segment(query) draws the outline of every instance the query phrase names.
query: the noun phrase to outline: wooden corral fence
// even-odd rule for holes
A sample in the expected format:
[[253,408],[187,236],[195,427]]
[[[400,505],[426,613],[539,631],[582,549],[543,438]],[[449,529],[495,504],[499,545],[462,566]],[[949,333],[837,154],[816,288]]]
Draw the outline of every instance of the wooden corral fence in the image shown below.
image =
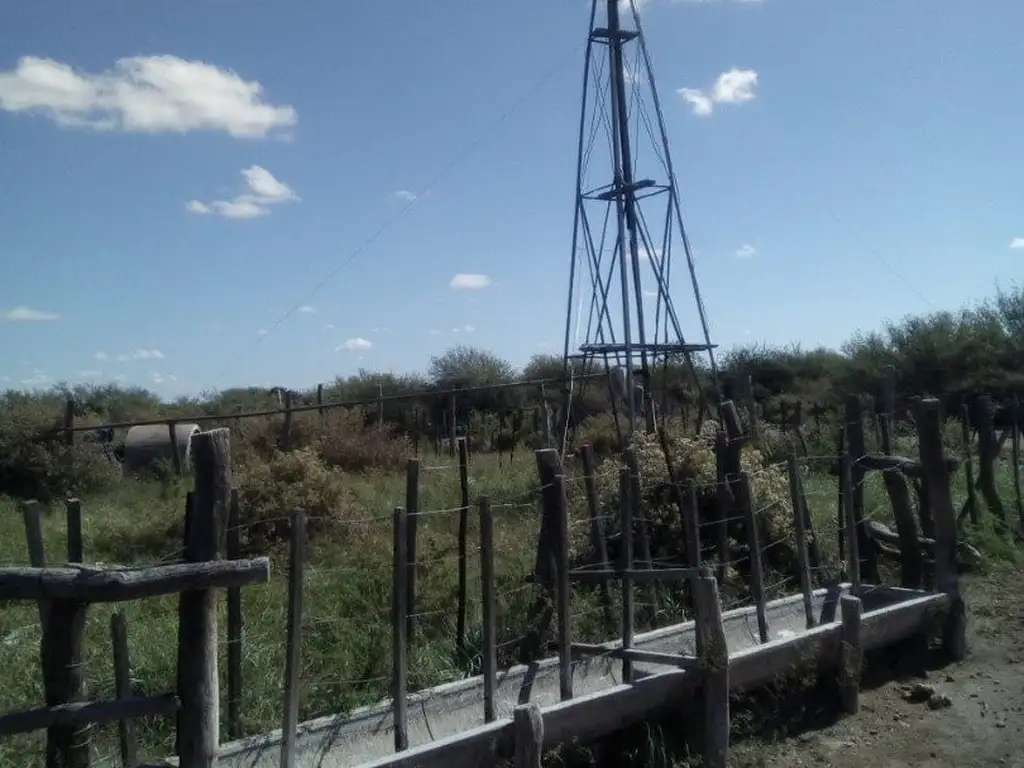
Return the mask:
[[[642,662],[704,677],[708,766],[725,766],[728,743],[729,666],[719,589],[735,565],[747,582],[761,645],[773,642],[765,580],[768,547],[752,500],[752,477],[741,467],[741,449],[757,432],[743,426],[734,403],[724,402],[716,442],[717,473],[710,507],[701,500],[695,484],[677,481],[672,456],[667,453],[671,496],[679,515],[682,544],[675,564],[655,563],[641,471],[634,449],[625,450],[619,472],[618,537],[608,531],[607,517],[593,486],[595,459],[585,446],[581,451],[593,562],[585,566],[569,562],[566,468],[555,448],[537,451],[541,515],[534,581],[541,586],[530,633],[521,650],[524,664],[538,660],[550,646],[557,649],[561,705],[542,710],[527,703],[509,721],[496,717],[497,657],[493,522],[490,499],[478,499],[482,624],[482,728],[411,748],[409,738],[408,645],[416,627],[416,522],[419,517],[419,461],[409,462],[406,504],[393,510],[392,615],[393,651],[391,682],[395,758],[380,759],[376,765],[452,765],[482,749],[534,768],[541,750],[586,734],[590,739],[605,735],[659,707],[676,705],[679,688],[669,678],[633,679],[632,666]],[[858,632],[862,596],[879,587],[876,542],[859,493],[868,471],[890,475],[920,486],[921,505],[902,519],[919,537],[899,536],[890,545],[904,565],[921,566],[923,583],[947,598],[944,643],[954,659],[964,655],[964,610],[956,572],[957,534],[949,476],[958,466],[944,455],[941,408],[937,400],[923,399],[916,405],[919,455],[914,459],[866,452],[851,398],[839,452],[826,461],[840,477],[839,529],[842,533],[844,573],[827,574],[799,468],[811,462],[791,451],[787,462],[796,568],[808,631],[832,632],[832,627],[816,626],[814,579],[830,587],[849,582],[849,593],[839,602],[841,647],[839,677],[846,709],[854,711],[862,650]],[[217,560],[226,534],[229,557],[237,557],[238,506],[232,494],[226,429],[193,437],[196,484],[186,518],[186,553],[194,560]],[[301,625],[306,551],[305,512],[294,510],[291,519],[283,714],[280,742],[282,766],[294,765],[299,732]],[[696,654],[664,654],[635,648],[634,590],[639,586],[650,602],[660,587],[684,584],[698,639]],[[250,580],[189,581],[181,601],[210,607],[210,588],[228,586],[228,736],[240,736],[242,632],[238,585],[266,579],[266,561],[240,561]],[[575,584],[597,584],[608,623],[622,638],[615,649],[575,642],[569,604]],[[592,655],[610,655],[621,662],[623,685],[580,696],[573,689],[573,667]],[[465,645],[469,514],[473,512],[467,483],[462,483],[462,504],[459,510],[459,633]],[[83,726],[87,719],[58,711],[31,722],[55,729]],[[47,697],[47,710],[81,702],[81,686]],[[184,692],[190,678],[180,676],[174,710],[184,710],[207,693]],[[33,564],[42,566],[41,537],[28,525]],[[23,599],[44,600],[67,595],[38,588],[20,593]],[[210,650],[204,656],[179,656],[179,666],[204,657],[208,681]],[[203,743],[208,745],[213,719],[207,708]],[[81,552],[80,533],[69,536],[69,551]],[[81,505],[68,504],[69,521],[81,518]],[[209,615],[203,614],[204,639],[212,644]],[[205,566],[235,573],[231,562]],[[96,592],[74,597],[77,604],[94,600]],[[61,642],[44,629],[44,646]],[[890,493],[897,521],[900,492]],[[903,568],[901,578],[910,583],[913,569]],[[918,532],[929,527],[931,544]],[[182,610],[183,627],[192,614]],[[459,457],[467,450],[456,440]],[[701,546],[706,531],[711,545]],[[739,539],[739,553],[729,542]]]
[[[47,730],[46,765],[50,768],[89,768],[91,763],[90,725],[120,721],[122,756],[127,765],[135,762],[129,721],[143,716],[164,715],[177,717],[177,753],[181,766],[213,766],[220,741],[216,588],[236,589],[269,580],[268,559],[219,561],[229,508],[230,466],[228,430],[215,430],[194,437],[195,490],[186,525],[185,562],[139,568],[96,568],[73,563],[81,558],[80,506],[69,504],[69,565],[46,567],[38,503],[23,504],[32,567],[0,569],[0,601],[21,600],[38,602],[42,629],[42,667],[46,705],[40,708],[0,715],[0,736]],[[125,655],[120,654],[117,673],[118,699],[109,701],[89,701],[84,672],[86,614],[90,604],[128,601],[179,593],[177,690],[156,696],[131,696]],[[122,647],[124,636],[123,618],[114,614],[115,648]]]

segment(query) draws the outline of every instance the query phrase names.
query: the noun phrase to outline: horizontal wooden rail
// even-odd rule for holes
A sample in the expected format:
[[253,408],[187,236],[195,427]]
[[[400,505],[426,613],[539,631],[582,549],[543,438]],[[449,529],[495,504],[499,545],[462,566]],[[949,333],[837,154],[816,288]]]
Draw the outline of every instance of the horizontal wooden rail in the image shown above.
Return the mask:
[[94,724],[100,724],[143,717],[173,715],[180,709],[180,703],[176,694],[169,693],[154,696],[105,701],[71,703],[0,715],[0,737],[47,729],[55,726],[72,727]]
[[[881,454],[867,454],[855,459],[853,463],[856,467],[868,471],[896,471],[909,477],[920,478],[925,477],[919,461],[904,457]],[[955,458],[946,458],[945,463],[948,471],[954,472],[958,470],[960,462]],[[829,469],[830,475],[838,475],[840,470],[835,463]]]
[[610,648],[606,645],[599,644],[573,643],[571,647],[574,654],[585,657],[602,656],[615,659],[628,659],[635,662],[664,665],[681,669],[695,669],[698,665],[698,658],[690,655],[676,654],[644,650],[635,648]]
[[571,581],[582,583],[596,583],[611,579],[621,579],[628,576],[634,583],[647,583],[657,581],[682,581],[699,578],[701,573],[699,568],[661,568],[659,569],[601,569],[572,571],[569,575]]
[[262,557],[249,560],[218,561],[176,564],[127,569],[99,569],[88,567],[35,568],[27,567],[0,568],[0,600],[40,600],[63,599],[86,603],[120,602],[196,590],[241,586],[268,582],[270,574],[269,558]]
[[[312,411],[323,411],[338,408],[351,408],[387,402],[394,402],[443,396],[472,394],[489,391],[527,387],[535,387],[545,384],[563,383],[568,380],[564,377],[498,383],[458,389],[438,390],[422,390],[357,400],[328,402],[290,407],[287,411],[293,414]],[[165,424],[171,421],[178,423],[204,423],[237,419],[267,417],[285,414],[286,409],[278,408],[255,411],[215,414],[176,415],[144,420],[58,427],[50,431],[55,435],[106,429],[125,429],[137,426],[149,426]],[[607,372],[574,375],[573,380],[583,380],[606,377]]]

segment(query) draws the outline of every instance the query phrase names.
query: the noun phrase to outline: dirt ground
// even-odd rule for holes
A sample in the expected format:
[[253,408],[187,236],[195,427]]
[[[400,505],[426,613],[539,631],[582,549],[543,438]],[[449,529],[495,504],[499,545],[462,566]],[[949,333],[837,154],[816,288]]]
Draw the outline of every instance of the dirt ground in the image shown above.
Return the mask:
[[[768,743],[756,736],[733,744],[730,763],[738,768],[780,768],[794,766],[834,766],[838,768],[969,768],[995,766],[1024,767],[1024,571],[1003,569],[990,575],[961,577],[968,614],[969,653],[964,663],[950,664],[937,653],[910,653],[924,658],[908,659],[906,652],[872,660],[862,684],[860,714],[837,718],[834,708],[796,713],[801,722],[796,728],[790,721],[787,737]],[[764,716],[763,701],[758,714],[737,712],[733,725]]]

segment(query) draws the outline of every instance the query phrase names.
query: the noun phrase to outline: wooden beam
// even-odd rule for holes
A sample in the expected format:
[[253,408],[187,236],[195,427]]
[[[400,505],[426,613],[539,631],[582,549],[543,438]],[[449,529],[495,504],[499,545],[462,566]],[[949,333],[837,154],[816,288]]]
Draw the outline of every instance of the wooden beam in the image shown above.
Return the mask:
[[35,568],[29,567],[0,568],[0,600],[42,600],[65,599],[88,603],[122,602],[200,589],[211,589],[265,583],[269,580],[269,558],[263,557],[249,560],[184,563],[141,568],[105,569],[90,567]]
[[176,694],[168,693],[154,696],[92,702],[77,702],[10,713],[0,716],[0,737],[36,731],[54,727],[78,727],[90,724],[103,724],[131,718],[171,715],[178,711],[180,705]]

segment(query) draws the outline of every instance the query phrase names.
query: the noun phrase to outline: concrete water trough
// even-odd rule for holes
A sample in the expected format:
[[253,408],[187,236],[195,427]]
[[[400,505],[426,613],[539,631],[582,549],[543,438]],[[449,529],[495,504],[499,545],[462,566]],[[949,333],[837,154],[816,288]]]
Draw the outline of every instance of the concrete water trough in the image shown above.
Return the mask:
[[[554,657],[499,673],[495,695],[496,721],[485,724],[483,710],[483,678],[475,677],[417,692],[408,696],[408,750],[395,754],[392,704],[389,700],[342,715],[328,716],[300,724],[295,745],[295,766],[322,768],[456,765],[460,766],[493,765],[512,739],[512,710],[527,701],[539,704],[544,723],[544,746],[590,741],[642,720],[659,710],[692,694],[701,680],[699,671],[635,662],[633,684],[623,684],[620,678],[621,662],[599,655],[574,664],[574,698],[560,702],[559,661]],[[803,666],[825,668],[838,663],[840,642],[837,604],[841,594],[849,594],[849,584],[813,592],[812,603],[816,626],[807,630],[802,595],[776,599],[765,606],[770,632],[768,643],[760,644],[754,607],[726,611],[723,616],[730,661],[730,687],[737,691],[767,684],[779,675]],[[860,592],[863,608],[861,635],[864,651],[889,645],[919,632],[950,605],[947,595],[865,585]],[[217,765],[235,768],[268,768],[281,764],[281,731],[222,745]],[[635,636],[635,649],[677,654],[695,654],[695,629],[692,620]],[[604,646],[611,652],[621,643],[612,641]]]

